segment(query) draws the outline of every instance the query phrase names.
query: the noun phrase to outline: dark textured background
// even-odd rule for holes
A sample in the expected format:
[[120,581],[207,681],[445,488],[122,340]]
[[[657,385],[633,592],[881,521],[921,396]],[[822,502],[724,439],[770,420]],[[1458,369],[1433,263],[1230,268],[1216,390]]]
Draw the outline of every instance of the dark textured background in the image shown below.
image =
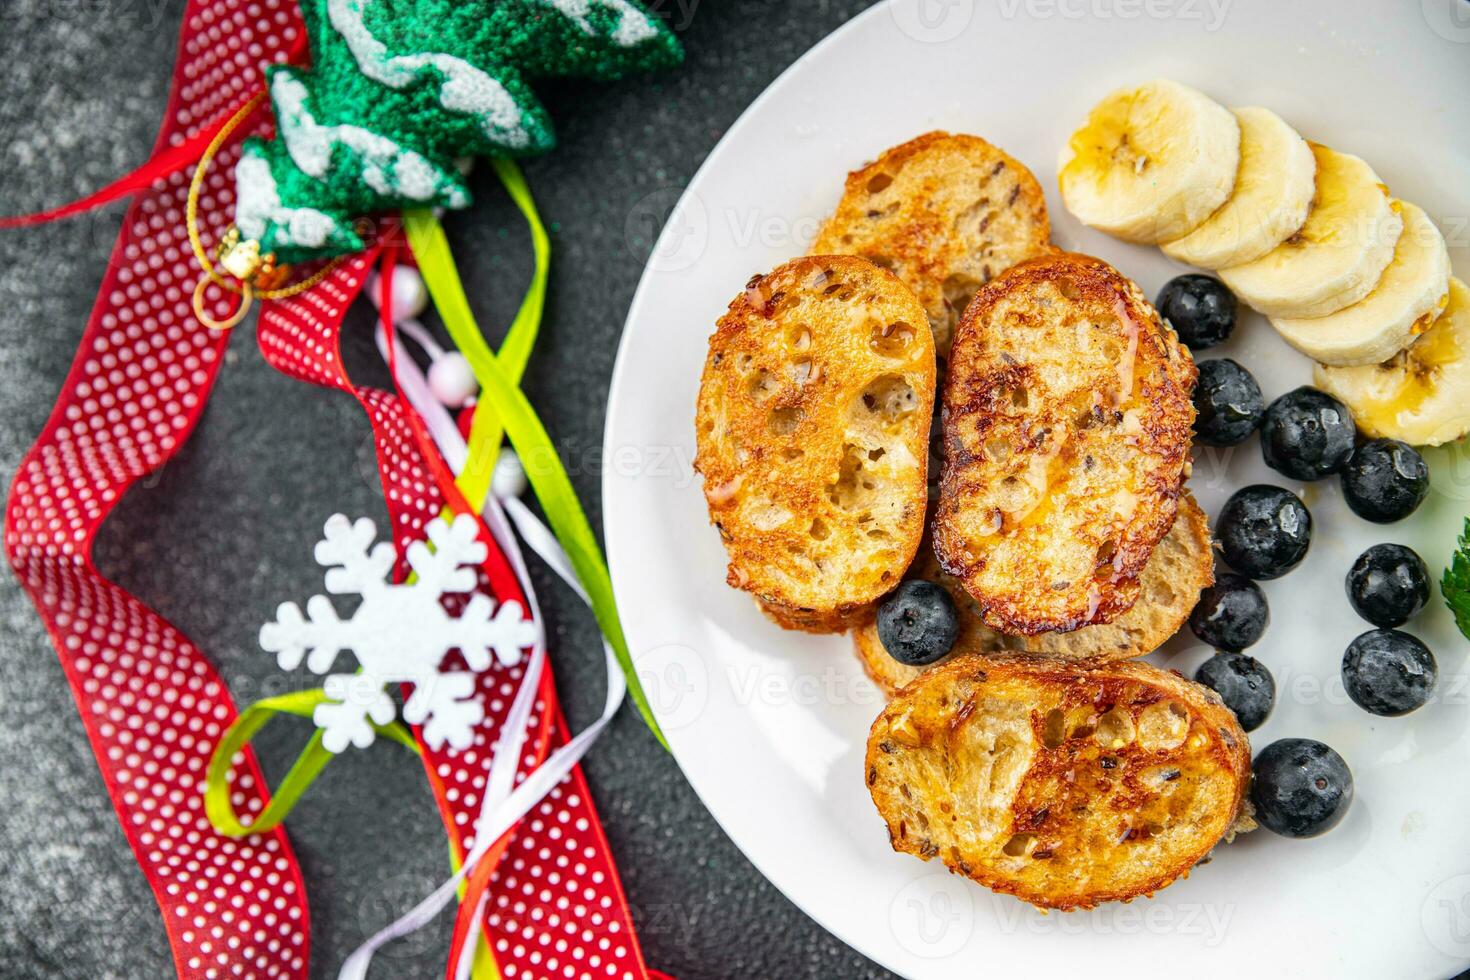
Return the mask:
[[[686,183],[726,128],[781,70],[870,0],[663,0],[658,6],[688,47],[686,65],[661,77],[603,87],[561,83],[540,87],[561,134],[558,151],[524,166],[556,249],[548,316],[525,386],[566,457],[595,524],[600,520],[596,461],[615,346],[648,248],[645,197]],[[102,533],[97,556],[102,569],[180,627],[215,658],[240,705],[278,690],[282,680],[254,637],[281,597],[306,595],[320,582],[309,548],[329,513],[383,515],[367,424],[352,400],[289,380],[264,365],[248,328],[240,329],[197,435],[161,475],[130,492]],[[0,583],[0,978],[159,978],[172,972],[156,906],[112,813],[59,665],[33,610],[7,571]],[[706,813],[673,762],[626,709],[585,765],[639,925],[648,962],[681,978],[886,975],[817,927],[756,873]],[[97,188],[146,159],[165,103],[183,0],[0,0],[0,214],[39,209]],[[434,886],[447,873],[443,833],[417,760],[387,744],[345,756],[328,770],[288,823],[310,887],[314,977],[331,977],[347,951]],[[0,471],[7,486],[25,449],[43,425],[85,323],[123,208],[119,206],[54,226],[0,233]],[[488,170],[476,176],[477,206],[447,223],[477,311],[485,324],[507,324],[529,271],[529,244]],[[601,654],[592,620],[570,595],[541,576],[537,582],[556,632],[552,649],[563,698],[576,726],[593,718],[603,698]],[[380,954],[374,978],[426,978],[441,974],[448,920]],[[305,727],[284,721],[256,743],[271,781],[278,781],[305,737]],[[374,357],[359,322],[351,353],[361,377],[371,377]]]

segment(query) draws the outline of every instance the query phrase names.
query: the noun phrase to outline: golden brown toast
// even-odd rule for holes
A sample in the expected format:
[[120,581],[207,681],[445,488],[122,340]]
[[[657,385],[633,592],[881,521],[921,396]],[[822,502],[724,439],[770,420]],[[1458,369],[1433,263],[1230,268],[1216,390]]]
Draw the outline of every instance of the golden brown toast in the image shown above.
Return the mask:
[[935,353],[918,299],[893,274],[851,255],[798,258],[751,280],[722,316],[710,341],[698,399],[696,468],[703,476],[708,509],[729,553],[728,583],[752,593],[771,617],[786,628],[832,633],[849,627],[873,601],[895,586],[912,560],[923,533],[929,429],[935,394]]
[[1150,894],[1186,874],[1226,835],[1251,826],[1245,798],[1250,772],[1250,749],[1245,733],[1214,691],[1141,661],[1080,665],[1045,658],[956,658],[904,688],[875,721],[866,747],[866,780],[895,850],[942,860],[951,871],[1040,907],[1069,910]]
[[873,163],[849,175],[838,208],[819,233],[811,253],[856,254],[888,268],[913,289],[926,309],[940,355],[947,354],[956,322],[979,287],[1014,264],[1049,250],[1050,225],[1042,189],[1028,169],[1003,151],[976,136],[931,132],[885,152]]
[[1175,519],[1195,416],[1190,394],[1197,375],[1193,360],[1134,284],[1100,259],[1057,252],[1016,266],[981,289],[961,320],[952,350],[943,398],[944,461],[934,532],[936,553],[944,570],[959,579],[976,602],[985,625],[1005,634],[1030,635],[1113,622],[1132,606],[1139,593],[1138,576]]
[[[959,615],[960,632],[952,653],[938,664],[963,655],[1018,653],[1048,655],[1067,660],[1123,660],[1143,656],[1157,649],[1182,627],[1197,602],[1200,591],[1214,582],[1213,561],[1207,516],[1186,490],[1181,497],[1175,524],[1153,552],[1140,577],[1142,594],[1134,606],[1112,623],[1089,626],[1070,633],[1046,633],[1033,636],[1007,636],[986,628],[974,601],[956,580],[944,574],[930,548],[923,548],[908,576],[936,582],[950,593]],[[889,655],[879,639],[874,616],[853,630],[854,648],[868,675],[890,697],[922,673],[937,666],[917,667],[901,663]]]

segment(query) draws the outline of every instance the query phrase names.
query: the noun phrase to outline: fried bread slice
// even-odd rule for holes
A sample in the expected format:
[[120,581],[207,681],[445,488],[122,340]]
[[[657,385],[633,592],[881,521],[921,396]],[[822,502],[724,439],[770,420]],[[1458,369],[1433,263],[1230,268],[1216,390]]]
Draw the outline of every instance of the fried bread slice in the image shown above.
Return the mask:
[[925,307],[941,357],[947,353],[956,323],[978,288],[1016,263],[1050,250],[1050,228],[1044,194],[1028,168],[978,136],[932,132],[886,151],[874,162],[848,175],[842,200],[817,236],[811,253],[856,254],[888,268],[913,289]]
[[1139,594],[1138,578],[1155,547],[1174,523],[1195,418],[1191,395],[1197,372],[1190,356],[1133,282],[1099,259],[1059,252],[1016,266],[980,290],[958,327],[943,395],[943,466],[933,538],[940,565],[974,597],[985,625],[1000,632],[1023,636],[1113,622],[1131,607]]
[[1044,658],[957,658],[923,675],[893,698],[871,728],[865,759],[866,782],[896,850],[942,861],[952,871],[1042,908],[1072,910],[1151,894],[1191,871],[1223,837],[1252,826],[1246,801],[1251,759],[1248,738],[1214,691],[1139,660],[1085,665]]
[[928,437],[935,393],[936,356],[918,299],[891,273],[852,255],[797,258],[750,282],[730,304],[711,338],[698,399],[696,469],[702,474],[709,513],[729,552],[728,583],[753,594],[768,615],[787,628],[830,633],[848,628],[872,602],[895,586],[912,560],[922,536],[927,499]]
[[[959,635],[951,654],[939,663],[969,654],[1025,653],[1053,656],[1066,660],[1124,660],[1143,656],[1157,649],[1183,626],[1197,602],[1200,591],[1214,582],[1212,550],[1207,516],[1187,491],[1183,493],[1174,525],[1154,551],[1140,577],[1142,592],[1137,602],[1113,623],[1086,627],[1070,633],[1045,633],[1034,636],[1007,636],[986,628],[975,602],[956,580],[942,572],[931,548],[923,548],[908,576],[934,581],[950,593],[959,615]],[[919,667],[902,664],[889,655],[879,638],[874,617],[869,617],[852,632],[855,650],[868,675],[889,697],[934,665]]]

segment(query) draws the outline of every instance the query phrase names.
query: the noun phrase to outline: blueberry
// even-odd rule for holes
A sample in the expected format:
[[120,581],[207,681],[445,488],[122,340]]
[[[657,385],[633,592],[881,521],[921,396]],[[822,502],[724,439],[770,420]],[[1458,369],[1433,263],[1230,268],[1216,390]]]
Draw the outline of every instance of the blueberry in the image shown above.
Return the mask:
[[1254,760],[1251,796],[1256,810],[1255,817],[1261,825],[1278,834],[1294,838],[1313,837],[1332,829],[1347,812],[1354,794],[1352,774],[1342,757],[1327,745],[1311,739],[1289,738],[1270,743]]
[[1427,565],[1413,549],[1397,544],[1380,544],[1372,547],[1361,554],[1350,569],[1346,580],[1347,594],[1355,612],[1377,627],[1395,627],[1404,623],[1428,603],[1431,592]]
[[878,635],[883,646],[894,659],[909,666],[923,666],[935,663],[950,652],[958,636],[958,615],[954,602],[947,591],[935,583],[923,580],[911,580],[903,583],[880,604],[877,615]]
[[1252,375],[1235,361],[1228,359],[1211,359],[1198,363],[1199,376],[1193,398],[1197,414],[1196,437],[1201,444],[1220,447],[1236,445],[1246,439],[1260,423],[1264,410],[1263,394]]
[[1307,481],[1317,480],[1340,470],[1346,463],[1354,448],[1355,427],[1351,413],[1344,404],[1324,392],[1304,386],[1278,397],[1266,410],[1261,423],[1261,443],[1263,456],[1267,465],[1292,478]]
[[1229,709],[1235,714],[1242,728],[1248,732],[1258,728],[1268,717],[1274,705],[1275,685],[1269,670],[1259,661],[1245,654],[1225,652],[1217,654],[1202,664],[1195,673],[1195,680],[1216,691]]
[[1156,306],[1161,316],[1168,320],[1183,343],[1193,349],[1203,349],[1215,346],[1228,339],[1236,323],[1237,299],[1219,280],[1200,274],[1188,274],[1171,279],[1160,292]]
[[1422,456],[1406,443],[1390,439],[1375,439],[1364,443],[1353,452],[1341,473],[1341,485],[1347,504],[1360,517],[1378,523],[1390,523],[1407,517],[1423,502],[1430,489],[1428,468]]
[[1237,491],[1222,508],[1217,521],[1216,534],[1222,555],[1233,569],[1253,579],[1264,580],[1277,578],[1285,574],[1302,561],[1309,547],[1312,533],[1312,520],[1309,511],[1296,495],[1282,488],[1265,485],[1252,485]]
[[1423,643],[1411,635],[1393,629],[1377,629],[1357,636],[1348,647],[1342,662],[1342,676],[1347,692],[1354,702],[1372,714],[1384,716],[1400,716],[1423,706],[1429,700],[1437,682],[1437,666],[1433,655]]
[[1189,618],[1189,626],[1200,640],[1220,650],[1239,651],[1259,641],[1269,622],[1269,611],[1265,595],[1257,584],[1245,576],[1227,573],[1220,576],[1214,584],[1202,590],[1198,602]]

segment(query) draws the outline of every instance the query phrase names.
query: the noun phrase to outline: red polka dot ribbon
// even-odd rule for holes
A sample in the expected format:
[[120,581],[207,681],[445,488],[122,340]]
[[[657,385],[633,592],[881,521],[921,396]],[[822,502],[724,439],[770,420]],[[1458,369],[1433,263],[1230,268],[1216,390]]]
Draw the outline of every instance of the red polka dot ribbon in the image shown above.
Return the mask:
[[[164,464],[181,446],[202,413],[228,338],[198,325],[190,310],[190,290],[197,275],[183,222],[189,176],[168,161],[261,86],[264,65],[285,59],[301,39],[300,17],[290,0],[194,0],[185,15],[172,92],[156,149],[152,182],[139,190],[128,210],[76,357],[46,426],[20,464],[6,505],[5,546],[12,566],[43,620],[60,658],[122,828],[161,909],[180,977],[307,977],[308,911],[300,870],[282,831],[232,840],[217,833],[206,818],[200,793],[211,749],[237,713],[228,692],[206,656],[172,625],[98,572],[90,558],[95,532],[130,485]],[[219,168],[201,191],[201,223],[216,236],[227,224],[233,193],[226,168]],[[267,798],[255,760],[246,752],[236,760],[234,783],[239,812],[259,812]],[[210,298],[220,314],[228,312],[228,296]]]

